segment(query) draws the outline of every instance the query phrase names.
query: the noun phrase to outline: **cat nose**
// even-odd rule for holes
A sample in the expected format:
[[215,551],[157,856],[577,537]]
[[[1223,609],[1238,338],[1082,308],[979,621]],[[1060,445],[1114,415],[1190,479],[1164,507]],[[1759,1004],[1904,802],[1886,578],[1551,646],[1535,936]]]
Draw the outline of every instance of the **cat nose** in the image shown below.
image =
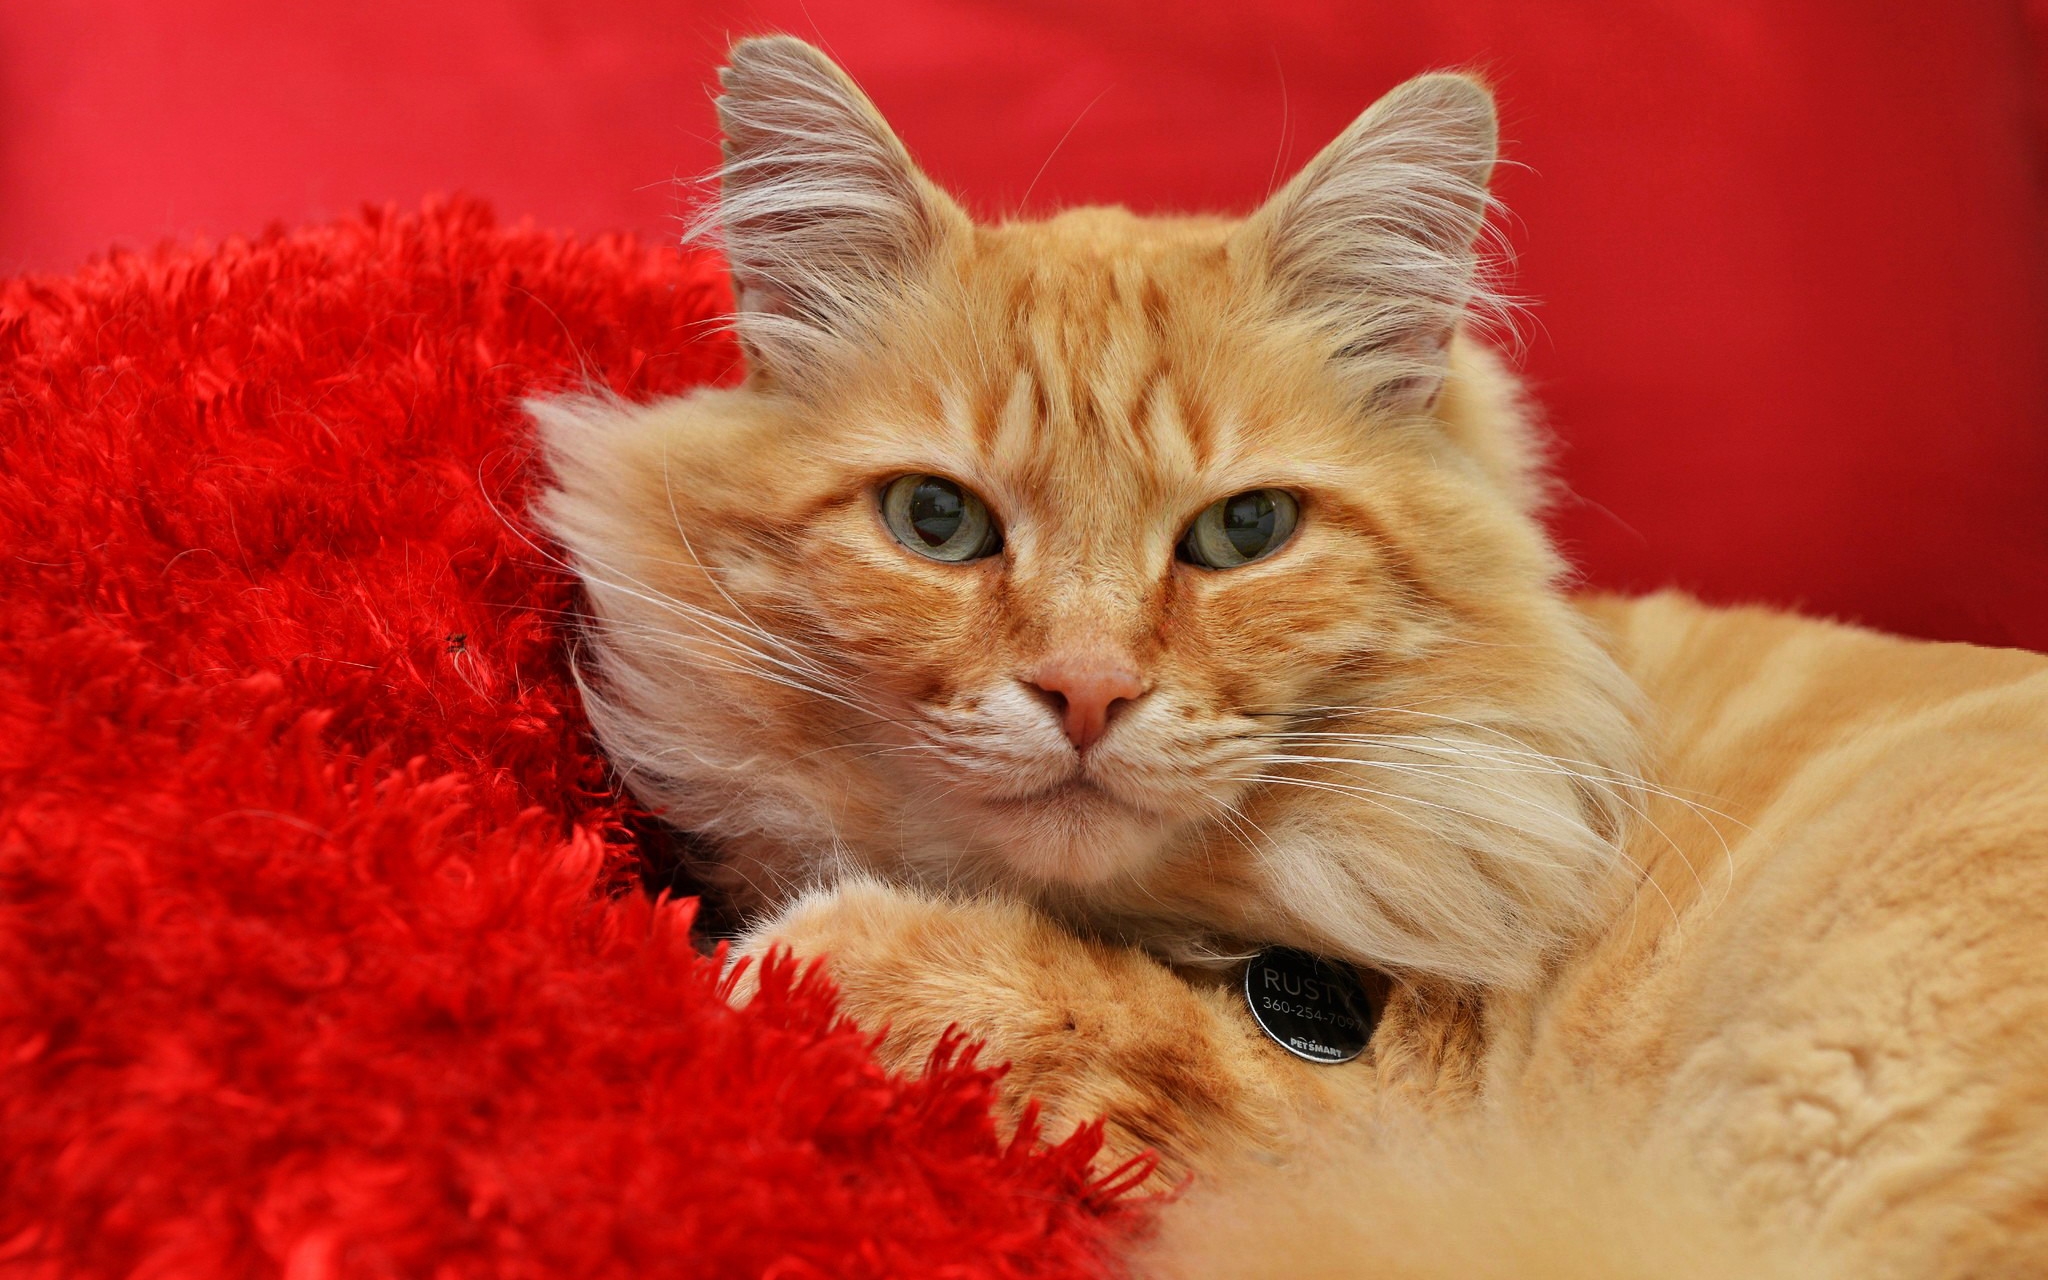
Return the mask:
[[1060,655],[1047,660],[1024,680],[1059,717],[1066,737],[1078,751],[1085,751],[1105,734],[1109,722],[1119,705],[1139,698],[1147,689],[1134,668],[1120,657],[1108,655]]

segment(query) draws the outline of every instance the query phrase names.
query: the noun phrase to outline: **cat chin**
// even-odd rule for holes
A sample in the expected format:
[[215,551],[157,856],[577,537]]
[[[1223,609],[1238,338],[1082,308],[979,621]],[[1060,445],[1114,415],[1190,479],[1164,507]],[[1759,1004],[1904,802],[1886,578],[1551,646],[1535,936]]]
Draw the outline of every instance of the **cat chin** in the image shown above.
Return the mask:
[[1086,888],[1133,876],[1156,862],[1173,837],[1175,824],[1163,816],[1139,810],[1086,783],[1074,783],[1030,799],[985,805],[978,835],[996,851],[1010,873],[1032,885]]

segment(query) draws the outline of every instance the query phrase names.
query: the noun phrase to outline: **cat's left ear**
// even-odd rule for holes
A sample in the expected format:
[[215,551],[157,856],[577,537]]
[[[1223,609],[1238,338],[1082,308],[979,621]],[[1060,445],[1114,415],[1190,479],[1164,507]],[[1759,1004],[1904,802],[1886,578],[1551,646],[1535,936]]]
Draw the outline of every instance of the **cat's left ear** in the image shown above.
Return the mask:
[[1261,272],[1277,293],[1277,304],[1288,319],[1303,323],[1371,408],[1397,414],[1427,410],[1442,388],[1452,331],[1478,295],[1476,243],[1488,206],[1487,186],[1497,155],[1497,127],[1492,95],[1478,80],[1463,75],[1434,73],[1400,85],[1366,111],[1235,233],[1233,252]]

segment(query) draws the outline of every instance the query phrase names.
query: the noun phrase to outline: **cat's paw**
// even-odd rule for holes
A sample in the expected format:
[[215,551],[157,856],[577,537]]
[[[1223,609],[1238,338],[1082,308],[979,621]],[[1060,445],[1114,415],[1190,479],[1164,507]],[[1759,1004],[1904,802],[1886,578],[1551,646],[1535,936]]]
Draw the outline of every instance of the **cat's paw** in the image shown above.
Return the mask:
[[805,896],[740,941],[739,954],[761,954],[779,943],[801,958],[819,957],[841,992],[843,1010],[865,1029],[887,1032],[878,1054],[892,1068],[917,1071],[950,1027],[983,1044],[982,1061],[1012,1065],[1004,1081],[1005,1105],[1013,1118],[1027,1098],[1040,1101],[1051,1137],[1096,1117],[1106,1121],[1109,1153],[1118,1158],[1153,1148],[1176,1170],[1214,1152],[1276,1137],[1297,1076],[1259,1037],[1229,990],[1189,981],[1139,950],[1078,938],[1027,905],[997,900],[947,901],[861,879]]

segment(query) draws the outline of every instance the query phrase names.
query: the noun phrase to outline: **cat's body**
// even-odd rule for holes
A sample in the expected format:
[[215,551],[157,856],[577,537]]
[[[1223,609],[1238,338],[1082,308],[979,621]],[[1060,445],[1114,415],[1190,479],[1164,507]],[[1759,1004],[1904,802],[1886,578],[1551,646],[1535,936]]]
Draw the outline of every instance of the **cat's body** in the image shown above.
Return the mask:
[[[1617,1215],[1662,1225],[1598,1265],[1654,1275],[1661,1240],[1703,1275],[1824,1267],[1855,1275],[2031,1275],[2048,1257],[2048,658],[1906,642],[1755,611],[1709,611],[1676,598],[1569,603],[1534,512],[1543,491],[1515,383],[1483,348],[1460,335],[1493,143],[1490,106],[1472,83],[1438,76],[1391,95],[1246,224],[1081,210],[1048,223],[977,228],[919,175],[852,85],[801,44],[740,45],[722,105],[729,139],[723,218],[752,366],[748,385],[649,408],[569,402],[540,410],[560,485],[543,510],[591,587],[595,722],[639,793],[719,845],[740,900],[766,917],[752,938],[826,956],[856,1018],[893,1029],[886,1051],[913,1068],[949,1024],[963,1025],[1065,1124],[1107,1116],[1117,1150],[1154,1146],[1208,1181],[1170,1220],[1154,1266],[1192,1274],[1589,1274]],[[1281,942],[1387,974],[1387,1009],[1365,1060],[1334,1068],[1294,1060],[1254,1029],[1221,957]],[[1474,1256],[1428,1246],[1461,1215],[1516,1215],[1531,1187],[1557,1193]]]
[[1058,1124],[1107,1117],[1116,1154],[1151,1146],[1211,1180],[1167,1218],[1170,1273],[1205,1276],[2035,1276],[2048,1264],[2048,658],[2025,653],[1910,642],[1758,610],[1709,610],[1677,596],[1584,603],[1663,716],[1649,777],[1674,794],[1649,797],[1628,851],[1646,870],[1609,926],[1527,992],[1482,992],[1423,981],[1394,987],[1366,1058],[1339,1068],[1301,1062],[1262,1038],[1234,985],[1109,945],[1077,942],[1035,912],[996,902],[963,905],[865,882],[803,900],[757,935],[824,958],[864,1024],[890,1027],[893,1062],[913,1069],[953,1023],[988,1041],[990,1058],[1015,1062],[1014,1096],[1046,1099]]

